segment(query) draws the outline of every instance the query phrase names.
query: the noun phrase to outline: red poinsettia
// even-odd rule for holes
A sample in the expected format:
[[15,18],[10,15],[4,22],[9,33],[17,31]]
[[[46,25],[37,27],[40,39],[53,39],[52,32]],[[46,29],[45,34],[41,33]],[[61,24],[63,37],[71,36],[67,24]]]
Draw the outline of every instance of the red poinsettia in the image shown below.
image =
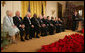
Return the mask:
[[84,33],[84,27],[82,30],[82,33]]
[[48,46],[50,47],[55,47],[55,43],[53,43]]
[[45,50],[49,48],[49,45],[45,45],[41,47],[43,48],[41,49],[45,49]]
[[84,36],[76,33],[68,36],[67,35],[63,38],[65,39],[60,39],[60,40],[51,44],[42,46],[41,50],[37,51],[40,52],[82,52],[84,49]]
[[3,50],[2,46],[1,49],[2,50]]

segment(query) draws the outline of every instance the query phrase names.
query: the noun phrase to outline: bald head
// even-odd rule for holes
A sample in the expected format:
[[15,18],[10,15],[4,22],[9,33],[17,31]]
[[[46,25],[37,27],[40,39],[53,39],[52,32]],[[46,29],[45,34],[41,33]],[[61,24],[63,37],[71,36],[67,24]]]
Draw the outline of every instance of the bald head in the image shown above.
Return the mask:
[[39,15],[39,18],[42,19],[43,19],[42,15]]
[[56,17],[55,20],[58,20],[58,17]]
[[44,14],[43,18],[44,16],[44,19],[48,19],[47,18]]
[[76,15],[79,13],[76,11],[73,13]]
[[11,16],[13,15],[12,11],[8,10],[6,12],[7,16],[13,17]]
[[60,18],[57,19],[60,20]]
[[20,12],[18,11],[16,11],[16,16],[20,17],[18,16],[20,16]]

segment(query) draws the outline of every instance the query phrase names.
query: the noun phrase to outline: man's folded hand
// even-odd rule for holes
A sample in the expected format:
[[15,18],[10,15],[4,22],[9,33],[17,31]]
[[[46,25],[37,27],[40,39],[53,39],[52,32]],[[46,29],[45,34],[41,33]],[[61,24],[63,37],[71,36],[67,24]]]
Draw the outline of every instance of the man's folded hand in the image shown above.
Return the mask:
[[32,28],[34,28],[34,25],[31,25]]
[[53,26],[53,24],[49,24],[52,26]]
[[42,23],[42,27],[45,27],[47,25],[43,24]]
[[22,28],[25,28],[25,25],[21,25]]
[[60,26],[62,25],[60,24],[59,24]]
[[13,29],[14,28],[17,26],[13,25]]

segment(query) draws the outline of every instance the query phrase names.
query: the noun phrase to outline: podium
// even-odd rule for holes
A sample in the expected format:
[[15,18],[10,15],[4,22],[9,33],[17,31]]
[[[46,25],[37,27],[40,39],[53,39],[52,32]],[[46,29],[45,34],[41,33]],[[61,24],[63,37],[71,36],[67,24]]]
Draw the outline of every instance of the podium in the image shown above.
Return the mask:
[[76,19],[75,19],[78,23],[77,31],[81,31],[83,27],[82,25],[85,23],[83,23],[84,19],[82,18],[78,18]]

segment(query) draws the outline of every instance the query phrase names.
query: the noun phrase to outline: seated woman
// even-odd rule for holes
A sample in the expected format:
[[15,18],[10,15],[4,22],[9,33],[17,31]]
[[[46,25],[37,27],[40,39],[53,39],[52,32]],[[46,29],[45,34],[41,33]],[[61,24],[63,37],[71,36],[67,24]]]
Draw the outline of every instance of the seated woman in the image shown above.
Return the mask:
[[9,36],[11,36],[13,44],[14,43],[16,43],[15,39],[15,35],[18,31],[19,33],[19,29],[14,25],[12,17],[12,12],[8,10],[6,12],[7,16],[4,17],[3,24],[3,30],[4,32],[8,32]]

